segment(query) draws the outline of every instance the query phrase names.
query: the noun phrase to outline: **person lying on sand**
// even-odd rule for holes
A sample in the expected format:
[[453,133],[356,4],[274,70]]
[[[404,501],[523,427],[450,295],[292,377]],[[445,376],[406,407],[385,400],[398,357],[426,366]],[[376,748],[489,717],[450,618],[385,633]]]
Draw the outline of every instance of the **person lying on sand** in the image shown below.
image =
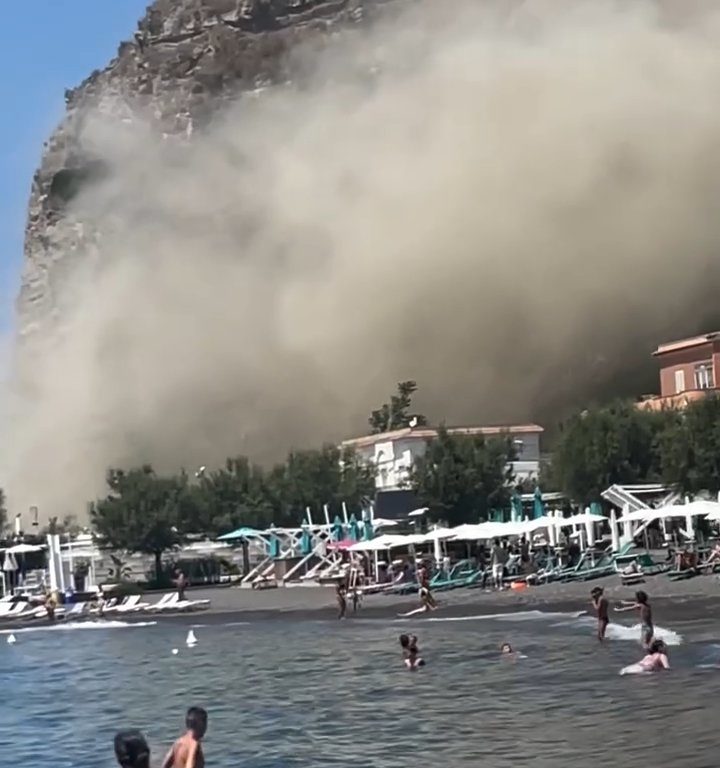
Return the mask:
[[139,731],[132,730],[126,731],[118,732],[114,739],[114,747],[117,763],[122,768],[149,768],[150,764],[150,751],[146,739]]
[[618,612],[625,612],[638,609],[641,623],[641,643],[647,650],[653,638],[654,632],[652,613],[647,594],[643,591],[636,592],[635,602],[622,601],[620,606],[614,608]]
[[402,634],[399,639],[402,650],[404,662],[407,668],[413,671],[425,665],[424,660],[420,657],[417,642],[417,636]]
[[162,768],[204,768],[204,757],[201,743],[207,730],[208,715],[206,711],[199,707],[191,707],[186,713],[186,733],[176,740],[162,764]]
[[597,632],[598,640],[602,642],[604,640],[607,627],[609,623],[608,610],[609,610],[607,598],[604,597],[604,592],[603,588],[597,586],[592,589],[591,594],[592,603],[595,609],[598,621]]

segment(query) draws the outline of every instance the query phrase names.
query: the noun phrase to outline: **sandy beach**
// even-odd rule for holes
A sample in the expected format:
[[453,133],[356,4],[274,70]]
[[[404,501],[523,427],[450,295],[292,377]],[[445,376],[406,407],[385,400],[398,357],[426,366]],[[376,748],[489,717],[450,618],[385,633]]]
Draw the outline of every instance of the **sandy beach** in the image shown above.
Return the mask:
[[[617,576],[585,582],[553,583],[532,588],[522,592],[473,589],[460,589],[436,593],[439,609],[428,616],[451,616],[456,617],[536,610],[547,612],[570,612],[590,610],[589,593],[594,586],[603,586],[612,606],[616,601],[631,599],[638,588],[647,592],[658,614],[669,613],[678,618],[689,618],[700,613],[706,617],[720,606],[720,579],[714,576],[700,576],[682,581],[672,581],[662,574],[647,578],[641,586],[624,587]],[[336,617],[337,609],[333,588],[299,587],[258,590],[234,587],[204,589],[199,587],[188,592],[189,599],[210,599],[210,609],[194,615],[205,621],[219,621],[271,619],[327,619]],[[369,595],[364,598],[357,616],[363,618],[393,618],[419,605],[414,595]],[[168,620],[187,620],[187,614],[159,617]],[[146,595],[143,600],[155,603],[158,595]],[[349,609],[348,618],[354,616]]]

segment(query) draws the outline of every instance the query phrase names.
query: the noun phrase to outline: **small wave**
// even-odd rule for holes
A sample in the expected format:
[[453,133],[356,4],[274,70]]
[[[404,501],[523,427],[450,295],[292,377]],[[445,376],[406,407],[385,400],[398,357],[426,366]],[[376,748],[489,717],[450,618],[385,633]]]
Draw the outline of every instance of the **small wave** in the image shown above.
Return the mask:
[[138,628],[157,625],[157,621],[135,622],[109,621],[96,620],[98,621],[74,622],[66,622],[42,626],[25,627],[14,629],[6,629],[0,630],[0,635],[4,635],[50,631],[94,630],[105,629]]
[[492,620],[519,621],[525,621],[553,619],[559,618],[578,619],[586,614],[586,611],[568,612],[545,612],[538,610],[533,610],[529,611],[512,612],[453,617],[436,617],[428,618],[427,621],[436,622],[456,622],[469,621]]
[[[613,640],[626,640],[638,642],[640,638],[641,625],[637,624],[631,627],[624,625],[612,623],[608,625],[606,632],[606,638]],[[677,646],[681,644],[683,640],[682,636],[672,630],[658,626],[654,626],[654,638],[662,640],[669,646]]]

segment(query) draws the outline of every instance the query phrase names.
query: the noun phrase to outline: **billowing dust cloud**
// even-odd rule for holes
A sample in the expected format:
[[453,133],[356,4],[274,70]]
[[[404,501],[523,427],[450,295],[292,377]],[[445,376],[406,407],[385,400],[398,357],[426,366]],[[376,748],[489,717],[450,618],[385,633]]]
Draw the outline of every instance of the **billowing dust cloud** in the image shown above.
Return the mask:
[[241,100],[187,146],[161,140],[148,125],[88,120],[86,147],[111,165],[111,176],[76,199],[74,216],[103,232],[99,258],[77,269],[63,316],[24,375],[2,459],[2,478],[18,506],[36,502],[44,515],[83,511],[83,502],[102,490],[105,467],[150,461],[161,470],[212,464],[241,451],[268,462],[287,450],[364,432],[369,411],[385,399],[399,379],[415,378],[422,388],[417,405],[434,421],[485,423],[554,420],[561,411],[601,393],[652,391],[656,375],[646,373],[652,344],[698,330],[714,313],[720,239],[720,17],[696,3],[673,15],[655,4],[587,2],[488,3],[427,1],[366,34],[356,33],[321,55],[309,86],[272,89]]

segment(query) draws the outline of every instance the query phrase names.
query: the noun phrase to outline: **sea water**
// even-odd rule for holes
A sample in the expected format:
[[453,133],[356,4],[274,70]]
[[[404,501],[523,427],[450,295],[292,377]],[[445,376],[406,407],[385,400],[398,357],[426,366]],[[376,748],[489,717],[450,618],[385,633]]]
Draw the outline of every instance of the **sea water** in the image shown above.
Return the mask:
[[[204,706],[210,714],[205,748],[208,765],[214,768],[304,766],[367,766],[410,765],[556,768],[581,764],[682,766],[692,768],[717,764],[714,699],[720,678],[720,649],[711,642],[694,643],[682,627],[663,627],[673,669],[663,674],[619,677],[620,668],[641,658],[638,626],[611,624],[608,642],[601,646],[594,637],[594,621],[580,614],[543,614],[537,611],[510,615],[445,618],[439,615],[406,621],[353,618],[343,622],[284,619],[204,625],[196,616],[184,623],[81,623],[14,631],[18,643],[9,646],[0,636],[0,678],[3,682],[0,727],[2,765],[32,768],[109,768],[114,765],[112,737],[119,728],[139,728],[147,735],[157,766],[173,738],[182,731],[184,712],[189,705]],[[402,664],[397,634],[414,631],[427,666],[414,674]],[[509,642],[527,657],[513,661],[499,657],[500,643]],[[189,649],[184,640],[192,627],[198,644]]]

